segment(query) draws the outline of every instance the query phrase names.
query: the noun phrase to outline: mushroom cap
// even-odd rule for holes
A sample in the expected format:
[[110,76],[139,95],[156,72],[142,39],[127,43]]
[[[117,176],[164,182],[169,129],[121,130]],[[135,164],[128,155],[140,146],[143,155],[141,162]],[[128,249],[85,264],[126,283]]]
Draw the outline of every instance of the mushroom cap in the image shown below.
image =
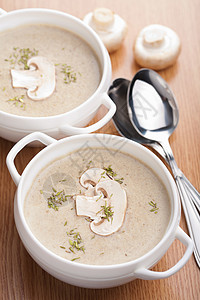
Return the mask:
[[96,185],[98,182],[108,180],[108,176],[106,175],[106,171],[104,169],[98,168],[90,168],[83,173],[80,178],[80,184],[85,188],[91,188],[91,187]]
[[116,51],[121,45],[126,35],[128,27],[127,24],[119,15],[115,14],[110,10],[106,8],[99,8],[95,10],[93,11],[95,12],[91,12],[85,15],[83,21],[93,28],[99,36],[107,49],[109,53]]
[[16,69],[11,70],[12,81],[13,87],[20,87],[28,89],[27,94],[30,99],[35,100],[42,100],[49,97],[54,92],[56,83],[55,78],[55,68],[54,64],[49,61],[46,57],[39,56],[35,56],[28,60],[27,65],[31,68],[28,70],[14,70]]
[[174,64],[180,54],[181,46],[180,40],[176,32],[169,28],[165,26],[157,24],[152,24],[142,29],[139,34],[136,40],[134,49],[136,62],[142,67],[151,68],[155,70],[160,70],[170,66],[170,65]]

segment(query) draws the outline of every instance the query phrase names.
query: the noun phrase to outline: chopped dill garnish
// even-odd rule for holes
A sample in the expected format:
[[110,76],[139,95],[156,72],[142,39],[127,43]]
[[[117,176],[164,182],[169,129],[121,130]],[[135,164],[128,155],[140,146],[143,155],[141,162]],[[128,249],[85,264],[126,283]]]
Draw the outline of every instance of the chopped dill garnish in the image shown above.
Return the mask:
[[114,208],[109,205],[107,205],[107,201],[105,201],[105,205],[102,205],[101,208],[103,208],[96,213],[96,214],[100,214],[98,213],[102,212],[105,214],[103,215],[102,216],[103,219],[107,219],[109,223],[110,219],[112,224],[114,211],[112,211],[112,208]]
[[106,168],[105,166],[104,169],[105,170],[107,175],[119,183],[122,184],[124,179],[123,177],[119,178],[116,178],[117,174],[111,167],[111,165],[110,165]]
[[[81,252],[85,253],[85,249],[84,246],[83,241],[79,232],[76,231],[77,228],[74,228],[69,231],[66,232],[68,237],[69,237],[69,247],[67,250],[65,246],[60,246],[60,248],[65,250],[66,253],[71,253],[76,254],[76,251],[83,251]],[[77,258],[76,258],[72,260],[79,259]],[[64,225],[65,227],[66,223],[66,221]]]
[[96,203],[97,202],[102,198],[102,194],[96,199]]
[[113,168],[112,170],[111,165],[109,165],[106,169],[104,166],[104,169],[108,175],[110,175],[112,177],[116,177],[117,175],[117,173],[113,171]]
[[5,59],[5,61],[8,61],[14,68],[14,65],[18,64],[19,66],[23,66],[24,71],[25,70],[29,70],[30,68],[27,63],[28,63],[28,61],[31,57],[39,55],[38,54],[38,50],[35,49],[35,47],[32,51],[30,48],[25,48],[13,47],[13,52],[14,53],[10,54],[9,59]]
[[72,69],[72,67],[66,64],[56,64],[56,66],[60,68],[60,71],[63,75],[63,79],[65,84],[68,84],[73,82],[74,84],[77,80],[77,76],[76,72]]
[[87,217],[84,219],[88,222],[89,222],[93,221],[88,217]]
[[63,180],[59,180],[59,182],[66,182],[68,180],[65,179],[61,179]]
[[92,161],[91,159],[87,164],[86,167],[86,169],[89,169],[91,167]]
[[71,252],[75,254],[74,249],[73,251],[72,247],[69,247],[70,252],[71,254]]
[[154,212],[156,215],[158,212],[159,207],[158,209],[157,204],[157,203],[152,201],[148,202],[148,203],[152,208],[151,207],[150,212]]
[[53,186],[52,189],[53,191],[50,197],[48,198],[47,199],[48,206],[49,208],[53,208],[54,210],[58,211],[58,206],[60,206],[65,202],[69,200],[72,196],[73,195],[65,195],[65,191],[64,190],[60,191],[57,191]]
[[7,100],[9,102],[15,103],[14,104],[16,107],[19,106],[24,109],[26,108],[26,105],[23,99],[25,96],[26,95],[22,95],[20,96],[16,96]]
[[76,228],[73,229],[68,232],[67,233],[68,236],[70,236],[69,243],[70,245],[69,250],[73,253],[75,253],[74,250],[83,251],[85,254],[85,249],[83,243],[83,241],[81,237],[80,233],[75,231]]
[[72,259],[70,260],[73,261],[80,259],[80,257],[77,257]]
[[114,178],[114,180],[120,184],[122,184],[124,179],[125,178]]

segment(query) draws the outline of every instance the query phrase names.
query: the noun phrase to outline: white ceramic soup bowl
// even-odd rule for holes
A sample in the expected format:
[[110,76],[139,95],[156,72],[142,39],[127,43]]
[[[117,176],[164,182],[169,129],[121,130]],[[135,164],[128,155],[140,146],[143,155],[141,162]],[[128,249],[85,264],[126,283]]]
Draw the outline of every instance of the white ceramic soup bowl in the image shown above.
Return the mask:
[[[4,138],[15,142],[31,132],[38,131],[44,132],[55,138],[61,138],[70,135],[93,132],[105,125],[110,120],[114,114],[116,109],[115,105],[111,99],[107,95],[107,90],[110,85],[112,72],[110,59],[106,49],[100,39],[94,31],[81,20],[65,13],[53,10],[43,9],[25,9],[13,11],[7,13],[0,8],[0,32],[15,28],[15,27],[28,24],[43,24],[54,25],[68,30],[79,36],[89,44],[96,54],[100,63],[102,74],[100,83],[94,94],[82,104],[69,112],[53,116],[45,117],[27,117],[15,115],[0,111],[0,136]],[[107,106],[108,111],[104,117],[96,123],[83,129],[82,127],[88,124],[92,119],[101,105]]]
[[[193,251],[193,242],[182,230],[179,226],[180,214],[180,204],[175,183],[170,173],[164,165],[151,151],[137,143],[118,136],[103,134],[87,134],[65,138],[58,141],[40,132],[35,132],[25,137],[12,148],[7,157],[7,165],[10,173],[17,187],[14,204],[15,223],[21,239],[28,252],[32,257],[42,268],[55,277],[70,284],[88,288],[106,288],[120,285],[129,282],[136,278],[147,279],[160,279],[169,277],[181,269],[190,257]],[[66,155],[77,150],[87,148],[88,151],[95,147],[103,147],[107,149],[114,149],[132,155],[150,167],[159,177],[168,191],[171,204],[171,215],[168,227],[165,234],[160,242],[149,252],[136,260],[120,264],[110,265],[88,265],[70,261],[60,257],[50,251],[39,242],[32,233],[27,224],[24,215],[23,206],[26,195],[31,186],[33,181],[36,176],[46,165],[62,156]],[[163,272],[156,272],[148,270],[160,260],[175,239],[180,240],[186,247],[185,253],[178,263],[168,270]],[[29,163],[24,170],[21,176],[18,173],[14,164],[14,160],[19,151],[29,143],[34,141],[39,141],[48,146],[39,152]]]

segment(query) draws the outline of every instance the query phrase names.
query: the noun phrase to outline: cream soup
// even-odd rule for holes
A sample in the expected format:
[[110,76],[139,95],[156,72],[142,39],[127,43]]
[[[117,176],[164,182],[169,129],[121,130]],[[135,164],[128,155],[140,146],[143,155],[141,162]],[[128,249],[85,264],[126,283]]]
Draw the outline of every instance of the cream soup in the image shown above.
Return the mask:
[[[166,231],[169,221],[171,212],[169,196],[162,182],[151,169],[133,157],[121,152],[110,149],[94,148],[92,158],[86,160],[87,154],[87,150],[74,152],[53,162],[41,171],[35,179],[26,197],[24,204],[24,213],[27,223],[35,237],[47,248],[54,253],[68,260],[77,261],[81,263],[102,265],[122,263],[133,260],[143,255],[152,249],[162,238]],[[89,189],[94,189],[94,182],[87,189],[81,185],[81,177],[94,167],[104,169],[99,180],[96,183],[103,179],[112,181],[119,185],[120,189],[124,190],[127,200],[127,205],[122,225],[113,233],[105,236],[94,233],[91,229],[91,225],[92,219],[87,215],[77,216],[77,195],[84,196],[87,194]],[[106,219],[106,215],[101,219],[105,222],[112,222],[117,215],[116,207],[113,201],[116,196],[113,189],[113,194],[110,195],[111,205],[107,215],[110,219]],[[100,200],[103,201],[105,195],[102,195],[94,201],[95,206]],[[105,205],[101,206],[101,214],[104,208],[103,206],[108,207],[108,202],[105,201]],[[122,202],[122,198],[117,200]],[[95,213],[98,215],[99,211]]]
[[[101,75],[100,65],[96,55],[89,45],[79,37],[72,33],[61,28],[45,25],[26,25],[7,31],[0,33],[0,91],[0,110],[13,114],[34,117],[48,116],[60,114],[70,111],[84,102],[94,93],[100,83]],[[48,60],[55,67],[55,88],[52,94],[46,98],[38,101],[33,100],[27,96],[27,88],[21,87],[13,87],[11,70],[28,70],[29,66],[27,64],[30,58],[39,56]],[[37,94],[37,88],[34,93]]]

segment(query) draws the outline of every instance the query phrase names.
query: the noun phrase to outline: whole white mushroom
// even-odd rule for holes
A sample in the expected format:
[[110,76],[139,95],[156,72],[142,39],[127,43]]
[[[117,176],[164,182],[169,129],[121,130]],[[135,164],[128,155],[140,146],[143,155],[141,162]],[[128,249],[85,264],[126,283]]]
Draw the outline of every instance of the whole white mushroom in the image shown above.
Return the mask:
[[136,40],[134,50],[135,55],[135,59],[138,64],[143,67],[150,68],[156,70],[160,70],[168,67],[175,63],[180,53],[181,47],[181,43],[179,38],[175,31],[165,26],[157,24],[152,24],[142,29],[139,34]]
[[126,35],[127,31],[127,23],[118,15],[112,12],[110,9],[106,8],[98,8],[93,11],[94,12],[89,12],[83,19],[83,21],[91,27],[99,36],[103,42],[109,53],[113,52],[119,49]]

